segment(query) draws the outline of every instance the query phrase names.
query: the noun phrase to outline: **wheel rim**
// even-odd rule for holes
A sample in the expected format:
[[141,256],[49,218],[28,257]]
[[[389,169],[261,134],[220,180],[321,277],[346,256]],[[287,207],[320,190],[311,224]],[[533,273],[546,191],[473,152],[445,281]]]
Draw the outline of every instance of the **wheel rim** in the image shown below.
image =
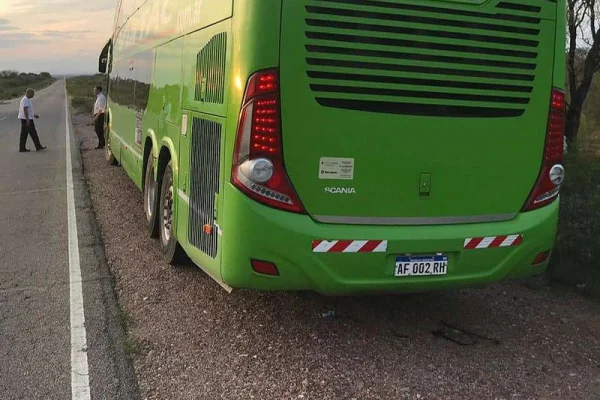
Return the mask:
[[170,241],[171,237],[172,230],[173,224],[173,186],[174,185],[170,184],[165,194],[164,204],[163,209],[163,236],[165,241],[165,245]]
[[152,169],[149,165],[146,175],[145,184],[146,191],[145,202],[145,210],[147,219],[150,220],[152,217],[155,206],[156,192],[157,188],[156,182],[153,177]]

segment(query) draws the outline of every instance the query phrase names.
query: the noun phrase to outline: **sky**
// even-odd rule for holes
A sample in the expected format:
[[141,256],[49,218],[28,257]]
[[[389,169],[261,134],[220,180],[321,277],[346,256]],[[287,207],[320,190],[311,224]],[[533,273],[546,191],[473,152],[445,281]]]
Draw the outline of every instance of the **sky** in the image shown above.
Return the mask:
[[20,72],[32,72],[37,73],[45,71],[55,75],[66,74],[92,74],[97,72],[98,58],[103,46],[110,37],[117,0],[0,0],[0,70],[16,70]]

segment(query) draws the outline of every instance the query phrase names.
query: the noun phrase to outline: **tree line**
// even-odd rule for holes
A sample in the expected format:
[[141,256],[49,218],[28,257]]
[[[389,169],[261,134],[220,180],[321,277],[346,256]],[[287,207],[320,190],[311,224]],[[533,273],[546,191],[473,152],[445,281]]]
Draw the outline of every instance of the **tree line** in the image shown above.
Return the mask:
[[54,77],[48,72],[42,72],[38,74],[34,73],[25,73],[12,70],[2,70],[0,73],[0,100],[15,98],[22,95],[25,90],[29,87],[36,89],[40,89],[51,84],[55,81]]
[[[572,142],[576,140],[581,127],[583,113],[586,109],[586,101],[592,93],[595,107],[600,106],[596,94],[600,89],[600,84],[594,79],[600,69],[600,0],[567,0],[567,83],[568,103],[566,133],[567,141]],[[597,110],[591,109],[593,114],[592,118],[597,125],[600,121]]]

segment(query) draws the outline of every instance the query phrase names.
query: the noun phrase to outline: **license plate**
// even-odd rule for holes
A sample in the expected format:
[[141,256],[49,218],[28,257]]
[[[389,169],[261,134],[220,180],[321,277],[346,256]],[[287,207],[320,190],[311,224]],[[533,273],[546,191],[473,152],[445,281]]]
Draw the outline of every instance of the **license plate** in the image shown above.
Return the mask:
[[429,256],[400,256],[396,257],[395,277],[412,276],[419,276],[442,275],[447,274],[448,262],[448,257],[443,255],[433,255]]

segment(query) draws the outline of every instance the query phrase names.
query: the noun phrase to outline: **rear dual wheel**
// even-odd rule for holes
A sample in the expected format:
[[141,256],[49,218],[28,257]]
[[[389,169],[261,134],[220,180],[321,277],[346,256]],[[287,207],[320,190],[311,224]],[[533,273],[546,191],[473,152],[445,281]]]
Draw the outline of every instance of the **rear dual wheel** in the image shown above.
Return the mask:
[[166,167],[162,178],[160,194],[160,198],[158,212],[160,244],[163,255],[165,259],[169,264],[174,265],[182,263],[185,259],[185,253],[177,241],[175,234],[176,219],[174,211],[175,195],[173,180],[172,164],[170,160]]
[[147,229],[150,236],[154,238],[159,237],[158,201],[159,203],[159,183],[154,177],[154,157],[150,154],[147,162],[144,179],[144,188],[143,192],[144,202],[144,209]]

